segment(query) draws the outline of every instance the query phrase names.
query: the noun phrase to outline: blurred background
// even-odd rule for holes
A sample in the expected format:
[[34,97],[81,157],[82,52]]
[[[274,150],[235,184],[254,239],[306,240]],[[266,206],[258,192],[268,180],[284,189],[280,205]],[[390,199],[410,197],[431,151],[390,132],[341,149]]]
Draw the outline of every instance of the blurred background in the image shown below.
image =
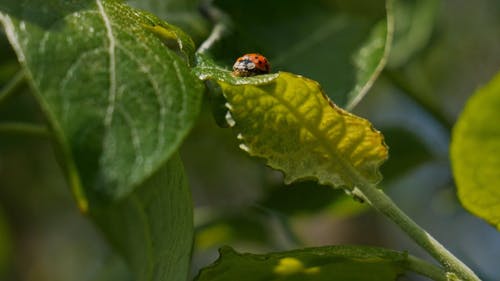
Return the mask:
[[[500,68],[500,4],[499,0],[396,1],[396,40],[387,68],[367,96],[353,111],[369,120],[383,133],[390,148],[390,159],[382,167],[384,179],[381,185],[400,207],[473,269],[484,280],[500,280],[500,233],[483,221],[467,213],[457,200],[449,162],[450,132],[468,97],[479,87],[489,81]],[[285,186],[280,173],[269,169],[260,160],[251,158],[241,151],[231,130],[218,127],[206,101],[198,123],[180,150],[194,198],[196,237],[191,275],[218,258],[217,249],[223,245],[230,245],[239,251],[260,253],[312,246],[347,244],[373,245],[408,251],[423,258],[429,258],[392,224],[363,204],[354,201],[339,191],[311,182],[303,182]],[[112,252],[90,221],[79,213],[50,144],[46,137],[13,135],[0,132],[0,280],[11,281],[51,280],[58,281],[118,280],[124,265]],[[234,19],[233,33],[216,48],[214,58],[229,68],[236,57],[248,51],[262,52],[269,58],[274,69],[295,72],[319,81],[333,100],[342,105],[345,101],[347,74],[342,72],[354,63],[345,49],[349,42],[358,42],[385,13],[380,1],[286,1],[239,1],[223,0],[214,3]],[[145,9],[154,9],[153,3],[167,6],[160,16],[188,31],[198,43],[208,34],[210,27],[197,10],[198,1],[137,1],[129,3]],[[43,124],[43,117],[27,83],[20,83],[15,90],[16,94],[0,102],[0,122],[26,122]],[[0,34],[0,89],[4,89],[21,68],[2,30]],[[403,280],[419,280],[414,275]]]

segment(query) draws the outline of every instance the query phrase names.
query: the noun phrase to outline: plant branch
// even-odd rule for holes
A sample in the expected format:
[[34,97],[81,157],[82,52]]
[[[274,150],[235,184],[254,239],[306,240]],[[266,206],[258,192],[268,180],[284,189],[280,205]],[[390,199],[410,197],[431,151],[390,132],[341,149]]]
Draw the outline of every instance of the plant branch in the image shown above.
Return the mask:
[[213,6],[212,0],[206,0],[201,5],[201,9],[205,16],[210,19],[210,20],[214,25],[211,32],[209,36],[200,46],[197,51],[197,53],[204,53],[207,51],[229,31],[230,21],[228,16],[220,10]]
[[428,233],[402,211],[384,192],[373,185],[363,181],[358,181],[357,187],[361,193],[361,196],[372,206],[395,223],[413,239],[418,244],[439,262],[446,270],[456,274],[460,278],[465,281],[480,281],[473,271],[464,264]]
[[441,268],[424,260],[418,258],[410,255],[408,255],[406,267],[409,270],[419,274],[423,276],[429,277],[431,279],[435,281],[448,281],[447,275],[445,271]]
[[51,136],[50,132],[49,132],[45,126],[35,124],[16,122],[2,122],[0,125],[0,134],[24,135],[39,137],[47,138]]
[[25,74],[25,73],[24,69],[22,69],[17,72],[14,76],[4,87],[0,92],[0,105],[6,101],[9,97],[16,93],[16,89],[24,82]]

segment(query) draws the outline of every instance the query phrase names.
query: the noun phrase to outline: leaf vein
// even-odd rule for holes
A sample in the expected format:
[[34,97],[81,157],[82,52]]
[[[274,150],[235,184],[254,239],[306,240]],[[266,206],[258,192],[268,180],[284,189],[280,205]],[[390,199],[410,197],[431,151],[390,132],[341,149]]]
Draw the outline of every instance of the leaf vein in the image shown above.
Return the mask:
[[101,0],[96,0],[97,5],[105,26],[109,43],[108,49],[109,57],[109,78],[110,82],[109,89],[108,105],[106,109],[106,113],[104,123],[105,127],[110,127],[112,122],[115,107],[117,90],[116,89],[116,66],[115,49],[116,41],[113,32],[111,21],[106,12],[103,5]]

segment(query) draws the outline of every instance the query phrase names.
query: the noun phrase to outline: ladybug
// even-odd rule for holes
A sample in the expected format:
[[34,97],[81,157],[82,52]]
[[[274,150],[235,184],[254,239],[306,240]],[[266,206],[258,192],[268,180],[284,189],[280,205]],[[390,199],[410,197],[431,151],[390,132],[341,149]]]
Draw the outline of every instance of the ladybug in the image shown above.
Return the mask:
[[246,77],[263,74],[268,74],[270,71],[270,65],[267,59],[263,55],[255,53],[247,54],[242,56],[237,59],[233,66],[233,75],[240,77]]

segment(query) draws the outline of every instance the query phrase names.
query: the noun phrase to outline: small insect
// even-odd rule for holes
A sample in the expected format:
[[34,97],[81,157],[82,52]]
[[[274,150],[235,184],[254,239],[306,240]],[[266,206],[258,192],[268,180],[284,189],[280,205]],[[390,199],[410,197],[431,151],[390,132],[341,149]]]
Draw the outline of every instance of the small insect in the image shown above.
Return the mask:
[[268,74],[270,71],[270,65],[267,59],[263,55],[255,53],[246,54],[241,57],[237,59],[233,66],[233,75],[240,77],[246,77],[263,74]]

